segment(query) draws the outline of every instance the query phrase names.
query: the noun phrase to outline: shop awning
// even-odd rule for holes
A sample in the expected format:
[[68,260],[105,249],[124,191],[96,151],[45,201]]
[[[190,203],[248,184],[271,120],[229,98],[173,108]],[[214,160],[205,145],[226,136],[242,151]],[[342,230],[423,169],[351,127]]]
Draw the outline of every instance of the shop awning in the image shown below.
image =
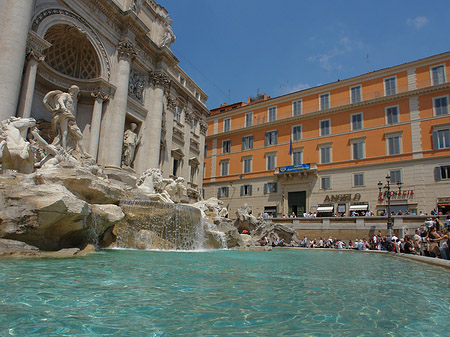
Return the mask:
[[323,212],[321,213],[328,212],[333,212],[334,208],[333,206],[322,206],[317,208],[317,212]]
[[441,202],[443,203],[438,203],[438,206],[450,206],[450,202]]
[[367,210],[368,209],[368,205],[350,205],[349,209],[350,211],[354,211]]

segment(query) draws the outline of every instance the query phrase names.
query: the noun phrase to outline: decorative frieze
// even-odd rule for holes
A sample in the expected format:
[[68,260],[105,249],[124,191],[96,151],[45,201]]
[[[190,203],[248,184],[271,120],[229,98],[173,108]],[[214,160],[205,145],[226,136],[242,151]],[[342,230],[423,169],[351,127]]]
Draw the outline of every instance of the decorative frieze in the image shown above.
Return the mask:
[[193,113],[188,111],[187,109],[185,112],[185,120],[186,124],[187,124],[191,125],[194,119],[194,115]]
[[130,74],[128,93],[129,96],[134,98],[141,102],[143,102],[143,94],[145,87],[147,83],[147,77],[142,74],[134,70],[132,70]]

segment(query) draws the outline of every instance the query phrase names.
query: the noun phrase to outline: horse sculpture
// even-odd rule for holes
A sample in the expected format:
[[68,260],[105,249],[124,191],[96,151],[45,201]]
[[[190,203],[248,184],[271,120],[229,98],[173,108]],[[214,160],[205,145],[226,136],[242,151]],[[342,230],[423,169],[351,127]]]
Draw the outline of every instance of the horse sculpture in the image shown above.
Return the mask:
[[32,173],[34,170],[34,156],[32,152],[31,145],[26,139],[28,129],[35,126],[37,122],[32,118],[20,118],[12,117],[1,122],[0,123],[0,159],[2,163],[2,170],[15,170],[20,173]]

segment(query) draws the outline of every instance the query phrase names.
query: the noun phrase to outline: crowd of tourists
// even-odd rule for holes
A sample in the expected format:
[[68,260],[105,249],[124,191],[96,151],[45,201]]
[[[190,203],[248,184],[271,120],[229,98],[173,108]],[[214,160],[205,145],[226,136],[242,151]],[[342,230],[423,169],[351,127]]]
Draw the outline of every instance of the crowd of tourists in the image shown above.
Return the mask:
[[332,239],[331,237],[327,239],[322,238],[310,240],[306,236],[299,242],[292,240],[288,243],[281,239],[277,239],[270,242],[266,237],[261,244],[266,245],[270,244],[274,247],[286,247],[319,248],[345,249],[366,250],[377,250],[409,254],[413,254],[450,260],[450,253],[449,248],[450,242],[448,225],[442,223],[437,216],[435,219],[428,218],[420,228],[416,229],[414,235],[406,235],[402,238],[398,238],[395,234],[391,236],[384,236],[379,232],[369,239],[359,239],[346,241],[336,238]]

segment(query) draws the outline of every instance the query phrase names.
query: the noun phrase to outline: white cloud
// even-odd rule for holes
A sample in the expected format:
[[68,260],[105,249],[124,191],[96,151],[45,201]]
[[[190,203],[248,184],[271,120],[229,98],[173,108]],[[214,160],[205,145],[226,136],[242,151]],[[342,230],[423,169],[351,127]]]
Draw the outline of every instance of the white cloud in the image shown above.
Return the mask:
[[428,18],[423,16],[419,16],[415,18],[408,18],[407,20],[407,24],[414,27],[418,30],[419,30],[425,26],[428,22]]
[[291,85],[288,83],[284,84],[286,85],[280,85],[280,89],[279,87],[278,92],[279,95],[283,95],[299,91],[310,88],[311,87],[309,84],[303,83],[299,83],[292,85]]

